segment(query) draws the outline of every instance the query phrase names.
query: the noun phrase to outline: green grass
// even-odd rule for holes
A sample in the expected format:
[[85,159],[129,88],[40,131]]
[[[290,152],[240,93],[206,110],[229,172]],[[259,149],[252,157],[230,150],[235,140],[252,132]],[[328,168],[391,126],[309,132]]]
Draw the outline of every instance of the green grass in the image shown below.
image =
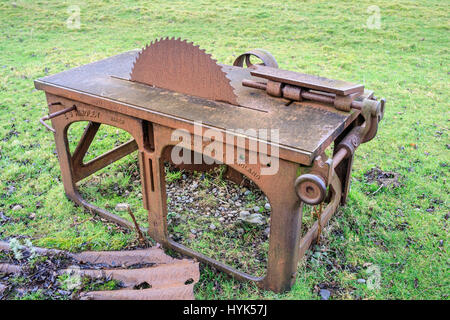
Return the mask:
[[[250,284],[241,284],[220,273],[204,268],[195,292],[198,299],[249,298],[290,299],[318,299],[317,287],[330,288],[334,299],[448,299],[449,289],[448,223],[449,111],[448,105],[449,49],[449,4],[444,1],[341,1],[337,2],[309,1],[196,1],[102,1],[78,1],[81,11],[81,29],[67,29],[66,24],[70,2],[51,1],[1,1],[0,6],[0,210],[12,220],[0,226],[0,238],[22,235],[31,238],[35,245],[72,250],[111,250],[124,248],[136,242],[136,235],[91,217],[90,213],[76,206],[64,196],[52,134],[38,124],[37,119],[48,112],[44,95],[32,87],[34,79],[139,47],[158,37],[171,36],[186,38],[206,49],[221,63],[231,64],[238,54],[252,48],[266,48],[276,57],[281,68],[362,83],[387,99],[387,110],[376,139],[360,147],[356,155],[348,205],[339,211],[325,232],[325,240],[300,263],[296,284],[289,293],[281,294],[260,291]],[[112,210],[117,202],[129,201],[140,223],[145,223],[145,212],[141,207],[139,186],[127,186],[135,170],[136,160],[131,157],[117,162],[83,184],[83,192],[93,199],[98,192],[105,194],[96,203]],[[381,188],[365,183],[364,173],[376,166],[401,174],[401,188]],[[113,128],[106,128],[94,153],[127,139]],[[374,3],[380,7],[381,29],[369,29],[365,27],[369,14],[366,9]],[[380,288],[372,290],[356,279],[368,279],[370,264],[379,268],[381,277]],[[24,207],[14,212],[10,209],[19,203]],[[80,135],[82,127],[74,128],[73,135]],[[125,189],[130,193],[123,201]]]

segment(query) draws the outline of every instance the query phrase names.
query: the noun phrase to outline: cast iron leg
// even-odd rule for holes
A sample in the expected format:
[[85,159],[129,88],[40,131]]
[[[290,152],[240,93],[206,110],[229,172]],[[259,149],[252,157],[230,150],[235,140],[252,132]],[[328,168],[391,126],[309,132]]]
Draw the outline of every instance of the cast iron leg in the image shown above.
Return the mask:
[[294,182],[296,177],[297,165],[286,161],[280,160],[280,168],[278,174],[274,176],[263,176],[260,178],[266,180],[262,189],[270,201],[272,210],[271,214],[269,251],[267,272],[266,276],[261,284],[263,288],[278,292],[283,292],[289,290],[295,282],[299,257],[299,247],[302,213],[302,205],[294,190]]

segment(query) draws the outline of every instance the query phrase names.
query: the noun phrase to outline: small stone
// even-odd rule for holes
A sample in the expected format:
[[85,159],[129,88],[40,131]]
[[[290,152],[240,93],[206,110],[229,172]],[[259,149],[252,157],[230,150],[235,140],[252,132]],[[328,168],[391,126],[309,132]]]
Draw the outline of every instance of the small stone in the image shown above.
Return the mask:
[[266,203],[264,207],[266,210],[271,210],[271,207],[270,203]]
[[225,218],[223,217],[221,217],[217,220],[220,222],[224,222],[225,220]]
[[9,196],[14,193],[15,189],[15,187],[13,186],[9,186],[8,188],[7,195]]
[[270,227],[267,227],[264,231],[265,234],[268,238],[270,234]]
[[196,229],[192,229],[190,230],[192,234],[196,234],[197,232],[197,230]]
[[128,211],[129,205],[130,204],[124,203],[119,203],[115,206],[115,210],[118,211]]
[[242,211],[239,213],[240,218],[241,217],[242,218],[246,217],[250,215],[250,212],[248,211],[244,211],[246,210]]
[[265,224],[265,220],[263,216],[261,214],[257,213],[246,216],[239,215],[241,216],[238,219],[246,222],[252,224],[260,225],[264,225]]
[[260,207],[258,206],[254,206],[253,209],[253,211],[258,213],[260,211]]
[[37,215],[33,212],[31,213],[30,213],[29,217],[30,219],[34,219],[36,216]]
[[332,293],[328,290],[326,289],[321,289],[319,293],[320,293],[320,295],[322,298],[322,300],[328,300],[331,294]]
[[217,227],[213,224],[210,224],[209,228],[212,230],[215,230],[216,228]]
[[7,288],[7,286],[0,283],[0,295],[4,294],[3,293]]
[[244,193],[245,196],[249,195],[251,192],[250,190],[246,190]]
[[23,208],[20,204],[15,205],[12,209],[14,211],[15,211],[19,210]]
[[358,284],[359,283],[363,283],[362,284],[366,283],[366,280],[364,279],[357,279]]

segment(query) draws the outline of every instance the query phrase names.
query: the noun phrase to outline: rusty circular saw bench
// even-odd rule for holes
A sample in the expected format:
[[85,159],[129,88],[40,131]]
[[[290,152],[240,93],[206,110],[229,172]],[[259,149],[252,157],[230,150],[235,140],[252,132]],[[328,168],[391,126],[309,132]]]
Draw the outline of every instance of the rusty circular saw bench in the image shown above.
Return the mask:
[[[70,70],[36,80],[35,87],[45,91],[50,114],[41,121],[50,120],[55,139],[65,192],[70,199],[105,218],[127,227],[134,228],[130,222],[87,202],[78,191],[76,183],[137,149],[142,183],[143,205],[148,211],[149,235],[165,247],[170,248],[209,264],[241,280],[254,281],[262,288],[279,292],[289,290],[295,281],[298,261],[339,206],[345,203],[349,188],[353,154],[358,145],[371,139],[376,133],[384,108],[384,101],[376,101],[372,92],[359,85],[279,69],[271,54],[260,51],[250,51],[241,56],[234,66],[218,64],[199,48],[185,41],[165,38],[157,41],[140,51],[134,50]],[[233,163],[227,163],[231,177],[248,177],[266,194],[271,206],[268,266],[264,277],[257,277],[244,273],[171,240],[167,230],[167,206],[164,165],[168,153],[179,141],[172,141],[172,133],[181,129],[194,141],[209,129],[217,133],[216,143],[222,144],[224,153],[234,154]],[[101,123],[128,131],[134,139],[85,164],[83,159]],[[304,202],[314,204],[326,202],[320,218],[301,240],[302,209]],[[74,152],[69,151],[67,132],[70,125],[79,121],[87,121],[88,125]],[[271,175],[263,174],[269,165],[262,155],[274,157],[279,163],[278,170]],[[278,139],[259,137],[252,133],[263,129],[279,131]],[[202,140],[200,149],[193,143],[185,147],[192,152],[201,152],[209,142]],[[248,57],[253,54],[260,57],[268,65],[252,65]],[[334,157],[327,159],[325,149],[334,143]],[[244,147],[237,147],[235,141],[244,136]],[[245,156],[245,163],[239,162],[236,157],[239,152]],[[216,163],[223,163],[224,157],[212,156]],[[238,135],[236,129],[255,129]],[[232,142],[219,138],[231,133]],[[244,58],[250,65],[248,69],[243,67]],[[256,155],[257,162],[246,161]],[[209,167],[201,163],[200,169]],[[253,147],[255,140],[260,148]]]

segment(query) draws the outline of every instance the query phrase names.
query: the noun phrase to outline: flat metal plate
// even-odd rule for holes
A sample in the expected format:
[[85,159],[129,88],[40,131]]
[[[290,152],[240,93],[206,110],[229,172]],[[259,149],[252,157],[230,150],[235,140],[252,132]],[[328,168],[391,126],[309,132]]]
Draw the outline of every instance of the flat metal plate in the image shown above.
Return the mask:
[[256,69],[250,71],[252,75],[275,81],[282,82],[308,88],[341,95],[348,95],[352,93],[362,93],[364,90],[364,86],[362,85],[339,80],[330,79],[318,76],[305,74],[291,71],[262,66],[256,66]]
[[[334,140],[355,117],[355,111],[347,112],[339,111],[330,106],[309,101],[303,102],[296,102],[286,105],[287,100],[272,97],[260,90],[241,86],[242,79],[257,79],[250,75],[250,69],[230,66],[222,66],[227,73],[238,97],[239,106],[194,97],[129,81],[129,74],[138,50],[134,50],[99,61],[36,80],[35,85],[37,89],[47,90],[51,89],[54,94],[69,97],[68,92],[76,92],[91,99],[110,100],[123,104],[127,107],[165,115],[191,123],[199,121],[206,125],[221,129],[279,129],[279,145],[312,158],[320,152]],[[256,138],[251,133],[247,133],[249,137]]]

